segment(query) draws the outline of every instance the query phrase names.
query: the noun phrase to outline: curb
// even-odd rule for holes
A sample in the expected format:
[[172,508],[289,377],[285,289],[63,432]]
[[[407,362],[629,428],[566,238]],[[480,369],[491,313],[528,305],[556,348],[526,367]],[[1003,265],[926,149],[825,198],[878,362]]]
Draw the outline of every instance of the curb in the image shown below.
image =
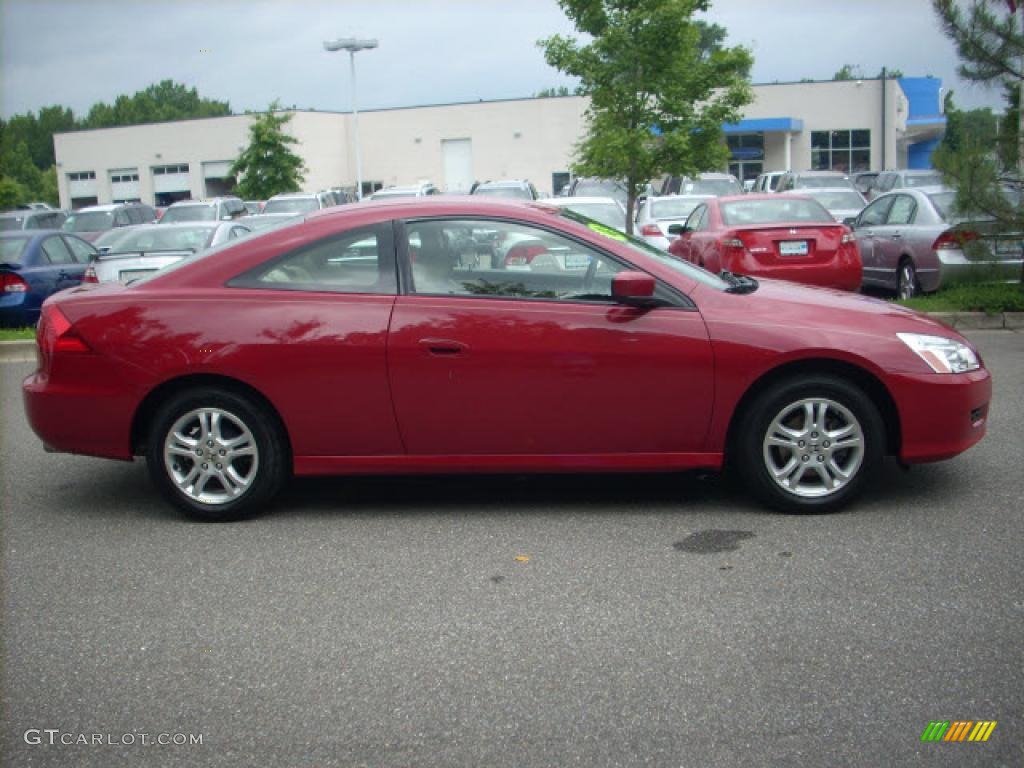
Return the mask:
[[[932,312],[927,315],[958,331],[967,330],[1010,330],[1017,331],[1024,330],[1024,312],[1009,312],[992,315],[988,315],[982,312]],[[12,341],[0,341],[0,363],[35,362],[37,358],[35,340],[16,340]]]
[[35,340],[15,340],[13,341],[0,341],[0,363],[9,362],[35,362],[37,358],[36,351],[36,344]]

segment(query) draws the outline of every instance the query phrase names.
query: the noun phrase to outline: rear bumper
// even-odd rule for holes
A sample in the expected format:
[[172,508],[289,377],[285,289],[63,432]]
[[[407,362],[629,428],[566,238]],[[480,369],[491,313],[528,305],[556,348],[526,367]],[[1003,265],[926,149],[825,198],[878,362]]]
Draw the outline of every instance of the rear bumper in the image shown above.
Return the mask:
[[961,374],[911,374],[891,375],[888,379],[889,389],[895,400],[899,414],[902,437],[899,458],[906,463],[920,463],[947,459],[962,453],[982,439],[986,432],[988,411],[992,390],[991,375],[983,368],[973,372]]
[[976,261],[968,260],[960,250],[938,251],[939,273],[940,277],[936,289],[941,284],[960,281],[1000,281],[1019,280],[1022,274],[1022,258],[1010,258],[1002,260]]

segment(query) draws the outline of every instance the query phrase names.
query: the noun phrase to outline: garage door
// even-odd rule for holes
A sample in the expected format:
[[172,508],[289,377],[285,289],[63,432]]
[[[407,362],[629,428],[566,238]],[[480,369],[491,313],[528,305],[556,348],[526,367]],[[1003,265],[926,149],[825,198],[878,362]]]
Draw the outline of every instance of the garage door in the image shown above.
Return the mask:
[[448,193],[463,194],[468,194],[473,183],[472,152],[471,139],[451,139],[442,141],[442,149],[445,179],[445,189]]

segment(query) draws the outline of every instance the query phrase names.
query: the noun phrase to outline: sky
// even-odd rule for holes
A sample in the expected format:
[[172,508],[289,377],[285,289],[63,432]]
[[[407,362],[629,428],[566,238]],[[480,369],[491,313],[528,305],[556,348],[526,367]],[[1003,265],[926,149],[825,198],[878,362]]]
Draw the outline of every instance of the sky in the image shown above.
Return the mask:
[[[554,33],[574,35],[574,27],[553,0],[67,0],[0,0],[0,116],[5,117],[53,104],[71,107],[79,117],[96,101],[109,102],[167,78],[197,88],[201,96],[229,102],[235,112],[263,110],[276,98],[285,106],[347,112],[353,99],[348,54],[323,51],[323,40],[352,36],[378,38],[379,48],[356,54],[358,108],[367,109],[528,97],[545,88],[574,85],[574,81],[547,65],[535,41]],[[865,77],[874,77],[883,65],[909,76],[938,76],[961,108],[989,106],[1002,111],[1001,91],[958,80],[955,48],[941,31],[928,0],[715,0],[705,19],[725,26],[729,44],[747,45],[754,54],[753,82],[763,83],[829,78],[846,63],[860,67]]]

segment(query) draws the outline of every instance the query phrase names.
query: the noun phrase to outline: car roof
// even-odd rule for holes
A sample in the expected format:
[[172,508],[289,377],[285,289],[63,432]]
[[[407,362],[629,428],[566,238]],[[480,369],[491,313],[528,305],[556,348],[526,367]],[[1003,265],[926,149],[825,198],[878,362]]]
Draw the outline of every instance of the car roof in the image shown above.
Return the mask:
[[568,207],[572,205],[583,204],[611,204],[621,207],[619,203],[615,198],[608,196],[569,196],[571,197],[547,198],[537,201],[551,205],[562,207]]
[[111,212],[116,210],[126,204],[105,204],[101,205],[89,206],[71,211],[71,215],[76,213],[93,212]]
[[290,193],[281,193],[273,196],[266,201],[280,199],[291,199],[314,198],[321,193],[305,192],[294,192]]
[[506,187],[523,186],[528,184],[528,182],[524,180],[494,180],[480,183],[476,188],[487,187]]

